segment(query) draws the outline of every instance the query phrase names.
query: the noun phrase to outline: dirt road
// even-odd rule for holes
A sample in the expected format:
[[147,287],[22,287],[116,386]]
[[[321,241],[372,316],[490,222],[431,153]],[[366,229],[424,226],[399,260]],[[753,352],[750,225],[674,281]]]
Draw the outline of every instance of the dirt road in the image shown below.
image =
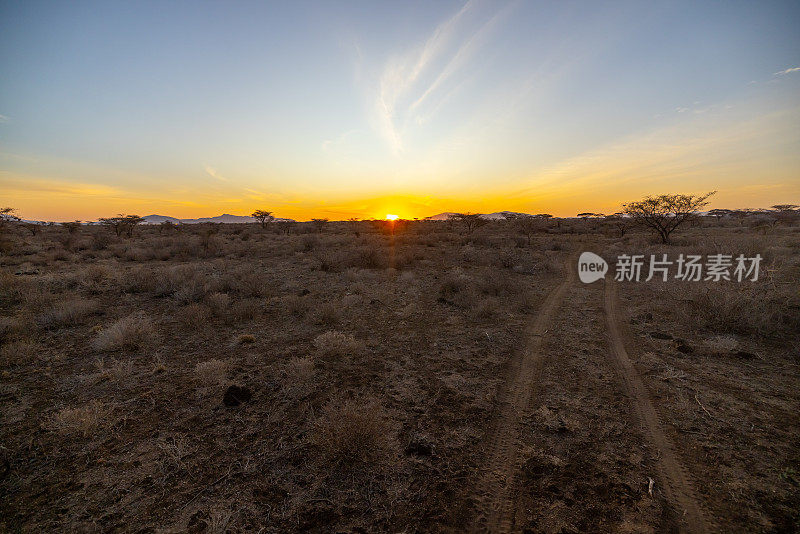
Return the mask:
[[[507,532],[521,530],[522,525],[517,525],[517,495],[524,421],[538,405],[543,372],[548,359],[548,347],[571,335],[569,331],[559,331],[556,337],[551,329],[559,310],[575,312],[563,307],[568,290],[576,291],[574,258],[569,259],[565,277],[547,297],[527,332],[527,346],[511,363],[509,374],[499,392],[497,413],[485,440],[486,460],[479,484],[478,500],[481,511],[476,531]],[[714,530],[702,508],[690,477],[680,461],[674,445],[664,431],[647,389],[628,355],[628,348],[636,345],[620,312],[613,280],[607,280],[602,291],[602,308],[599,287],[592,288],[585,298],[599,302],[592,312],[603,327],[596,333],[606,336],[600,343],[607,358],[598,360],[599,365],[612,368],[615,373],[606,373],[600,387],[620,392],[628,401],[629,409],[619,414],[619,418],[636,422],[631,427],[640,431],[642,440],[653,448],[656,459],[657,476],[654,491],[661,492],[670,507],[676,511],[678,526],[684,532],[709,532]],[[557,377],[561,374],[554,364],[547,369]],[[568,377],[556,378],[563,382]]]
[[661,455],[657,465],[665,496],[669,502],[683,518],[685,531],[695,533],[710,532],[712,528],[703,512],[689,475],[679,461],[673,444],[664,432],[647,390],[629,357],[625,346],[635,346],[635,341],[626,327],[619,310],[615,283],[610,276],[605,282],[604,295],[604,307],[608,332],[611,344],[609,358],[628,397],[639,424],[648,441],[656,447]]
[[561,305],[565,291],[575,278],[573,261],[569,260],[566,267],[568,275],[546,298],[527,333],[528,345],[512,363],[510,373],[498,396],[499,410],[489,434],[486,447],[487,458],[481,483],[479,498],[484,510],[483,524],[479,527],[490,532],[507,532],[512,530],[514,517],[513,480],[518,467],[517,462],[521,419],[530,408],[537,393],[537,384],[546,358],[542,348],[555,312]]

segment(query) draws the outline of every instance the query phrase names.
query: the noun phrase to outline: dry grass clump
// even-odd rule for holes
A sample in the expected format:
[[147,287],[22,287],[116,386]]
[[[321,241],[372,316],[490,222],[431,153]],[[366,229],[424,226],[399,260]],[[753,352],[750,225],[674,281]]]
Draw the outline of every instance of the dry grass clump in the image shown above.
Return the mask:
[[98,350],[137,350],[151,344],[154,340],[155,330],[151,320],[140,311],[118,320],[108,328],[101,329],[93,343],[94,348]]
[[237,341],[238,344],[251,344],[256,342],[256,338],[254,335],[250,334],[242,334],[238,336]]
[[287,314],[299,318],[304,317],[308,311],[309,307],[308,300],[298,295],[286,295],[280,299],[283,310]]
[[674,307],[687,325],[699,325],[719,334],[753,335],[767,337],[790,335],[800,329],[800,296],[794,288],[787,286],[774,286],[764,285],[757,287],[749,282],[718,283],[710,287],[702,283],[685,284],[679,287],[674,297],[682,304]]
[[134,363],[131,359],[117,360],[113,360],[109,366],[106,366],[104,360],[101,358],[94,363],[99,375],[102,378],[120,382],[131,377],[133,373]]
[[195,378],[202,384],[208,386],[224,383],[227,378],[228,364],[226,361],[217,359],[212,359],[196,364],[195,369]]
[[37,323],[44,328],[50,329],[54,329],[79,325],[89,316],[93,314],[98,310],[97,302],[76,298],[58,303],[51,309],[41,314],[37,319]]
[[105,426],[109,423],[109,418],[113,410],[111,407],[107,406],[98,400],[94,400],[89,403],[80,407],[74,408],[66,408],[62,409],[50,416],[45,425],[47,429],[66,436],[79,434],[85,438],[89,436],[100,427]]
[[449,304],[461,308],[471,308],[475,303],[477,295],[472,280],[464,274],[460,272],[454,272],[448,274],[443,280],[440,286],[438,300],[439,302]]
[[206,297],[206,302],[215,316],[220,317],[225,315],[230,305],[230,298],[227,293],[219,292],[213,292]]
[[178,316],[181,323],[188,328],[197,329],[206,325],[210,319],[211,315],[210,310],[204,305],[197,303],[192,303],[182,308],[179,312]]
[[356,339],[351,335],[336,331],[329,331],[319,335],[314,339],[313,344],[316,350],[315,357],[322,359],[330,359],[361,355],[366,351],[366,345],[361,341]]
[[238,324],[254,320],[259,314],[261,310],[261,302],[256,299],[246,299],[244,300],[235,302],[230,306],[226,315],[225,314],[225,319],[228,324]]
[[327,302],[319,305],[312,313],[312,319],[315,324],[327,326],[333,326],[339,323],[340,319],[340,312],[337,306],[333,303]]
[[327,461],[335,465],[348,466],[361,463],[374,464],[388,463],[394,455],[396,448],[393,423],[390,416],[376,399],[334,399],[325,406],[315,423],[311,439],[322,455]]

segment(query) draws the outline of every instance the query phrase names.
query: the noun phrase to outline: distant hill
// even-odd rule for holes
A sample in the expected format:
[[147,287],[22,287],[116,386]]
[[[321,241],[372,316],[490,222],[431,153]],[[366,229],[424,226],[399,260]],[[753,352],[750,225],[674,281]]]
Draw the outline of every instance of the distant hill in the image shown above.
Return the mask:
[[[505,211],[486,214],[481,214],[482,218],[490,220],[500,220],[505,219],[506,215],[510,214],[523,215],[529,215],[524,213]],[[435,221],[448,220],[450,216],[455,215],[455,212],[444,212],[439,214],[425,218],[425,220],[433,220]]]
[[[166,221],[169,221],[175,224],[187,224],[212,223],[254,223],[258,221],[249,216],[240,216],[229,214],[224,214],[217,216],[192,219],[180,219],[168,216],[158,215],[154,214],[143,217],[145,224],[160,224]],[[292,219],[282,218],[276,218],[275,221],[285,221],[296,222]]]

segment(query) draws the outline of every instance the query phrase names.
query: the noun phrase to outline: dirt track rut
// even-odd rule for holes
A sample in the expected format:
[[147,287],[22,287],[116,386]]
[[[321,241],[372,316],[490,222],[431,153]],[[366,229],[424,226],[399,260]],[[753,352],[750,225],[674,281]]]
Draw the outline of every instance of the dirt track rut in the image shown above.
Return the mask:
[[671,441],[664,432],[647,390],[626,351],[626,343],[633,347],[633,339],[620,315],[615,284],[612,279],[606,279],[604,291],[604,306],[608,331],[611,343],[610,360],[630,400],[633,410],[646,437],[657,449],[660,457],[657,466],[664,494],[668,501],[682,516],[682,529],[687,532],[698,533],[710,532],[714,530],[704,514],[690,477],[680,462]]
[[575,278],[573,262],[571,258],[566,264],[567,273],[563,281],[548,295],[540,308],[536,318],[527,331],[527,347],[512,363],[510,374],[499,393],[499,411],[489,435],[484,473],[480,483],[479,497],[483,506],[484,520],[477,530],[492,532],[510,532],[514,527],[515,503],[512,489],[517,467],[521,422],[536,396],[538,384],[545,358],[542,349],[554,313],[558,310],[566,290]]

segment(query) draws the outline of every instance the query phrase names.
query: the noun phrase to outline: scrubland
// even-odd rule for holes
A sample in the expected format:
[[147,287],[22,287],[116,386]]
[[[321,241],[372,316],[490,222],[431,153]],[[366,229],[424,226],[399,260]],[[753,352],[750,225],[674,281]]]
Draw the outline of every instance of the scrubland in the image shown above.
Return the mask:
[[[8,224],[0,237],[0,395],[2,399],[0,531],[261,532],[459,532],[485,528],[485,496],[480,490],[489,445],[504,404],[503,387],[530,346],[529,328],[548,293],[570,276],[579,252],[592,249],[612,262],[617,254],[762,254],[762,278],[757,282],[646,282],[618,284],[625,324],[631,331],[630,355],[710,521],[725,531],[789,532],[800,528],[800,450],[798,446],[800,293],[800,226],[776,226],[766,236],[738,222],[704,220],[664,247],[638,229],[618,238],[614,229],[578,221],[552,222],[529,239],[504,220],[468,232],[451,222],[331,223],[321,230],[302,223],[287,233],[254,225],[139,226],[130,238],[115,236],[102,227],[44,227],[36,236]],[[513,530],[540,532],[665,532],[682,527],[681,513],[664,493],[655,465],[660,454],[639,428],[624,389],[611,366],[603,303],[604,281],[589,285],[571,281],[541,337],[542,367],[530,409],[521,415],[514,475],[507,482],[514,504]]]

